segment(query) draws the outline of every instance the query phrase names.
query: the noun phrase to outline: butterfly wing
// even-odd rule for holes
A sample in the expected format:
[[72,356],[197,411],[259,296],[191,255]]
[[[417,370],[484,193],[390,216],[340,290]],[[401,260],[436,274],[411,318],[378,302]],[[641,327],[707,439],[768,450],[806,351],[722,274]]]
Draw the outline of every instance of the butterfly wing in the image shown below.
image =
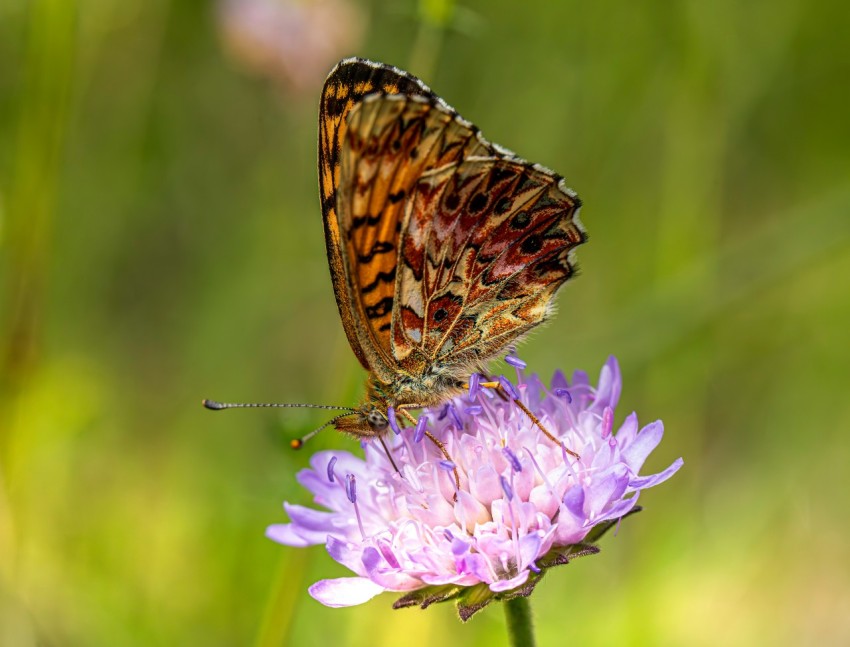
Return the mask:
[[[335,296],[345,331],[355,355],[366,369],[386,373],[382,356],[371,330],[366,330],[369,322],[364,309],[376,304],[361,305],[359,291],[354,289],[355,283],[363,280],[358,273],[357,253],[345,255],[349,239],[344,233],[352,228],[353,216],[350,212],[341,219],[338,209],[340,187],[349,185],[341,181],[341,158],[346,155],[346,137],[349,115],[362,101],[364,97],[372,93],[434,96],[430,89],[414,77],[398,69],[355,58],[342,60],[330,73],[325,83],[320,103],[319,120],[319,170],[320,192],[327,252]],[[388,266],[389,257],[380,258],[381,263]],[[373,229],[377,223],[373,221],[367,225]],[[371,260],[378,258],[376,253]]]
[[574,272],[569,252],[586,238],[576,216],[579,202],[558,176],[486,141],[474,127],[415,78],[397,69],[352,58],[340,64],[327,80],[320,110],[320,183],[327,247],[336,298],[349,341],[360,362],[381,382],[392,383],[401,375],[420,376],[439,368],[452,373],[480,364],[545,319],[554,292]]
[[474,129],[456,119],[456,113],[416,78],[396,68],[351,58],[337,66],[326,82],[320,109],[320,141],[319,150],[320,184],[327,249],[336,299],[349,342],[362,365],[382,381],[391,383],[400,369],[392,351],[391,325],[396,285],[399,234],[409,192],[424,174],[436,167],[470,156],[493,153],[476,137]]
[[397,304],[393,319],[393,349],[395,358],[411,374],[425,374],[439,369],[450,374],[461,374],[482,364],[546,319],[554,293],[574,272],[572,250],[587,239],[577,217],[580,201],[553,172],[508,155],[497,157],[474,157],[439,168],[422,176],[410,195],[409,216],[403,226]]

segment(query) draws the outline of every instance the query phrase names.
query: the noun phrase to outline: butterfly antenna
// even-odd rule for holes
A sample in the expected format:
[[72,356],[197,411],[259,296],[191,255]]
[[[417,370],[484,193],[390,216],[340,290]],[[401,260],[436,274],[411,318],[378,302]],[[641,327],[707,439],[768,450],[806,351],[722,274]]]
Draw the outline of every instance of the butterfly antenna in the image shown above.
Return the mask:
[[316,435],[321,431],[335,422],[340,419],[354,414],[357,411],[351,411],[353,412],[343,414],[336,416],[325,423],[324,424],[298,439],[293,439],[290,443],[291,449],[300,449],[305,443]]
[[204,399],[202,403],[205,408],[212,410],[221,410],[235,408],[313,408],[331,410],[342,410],[350,412],[355,412],[356,410],[350,407],[346,407],[327,405],[284,403],[224,403],[208,399]]

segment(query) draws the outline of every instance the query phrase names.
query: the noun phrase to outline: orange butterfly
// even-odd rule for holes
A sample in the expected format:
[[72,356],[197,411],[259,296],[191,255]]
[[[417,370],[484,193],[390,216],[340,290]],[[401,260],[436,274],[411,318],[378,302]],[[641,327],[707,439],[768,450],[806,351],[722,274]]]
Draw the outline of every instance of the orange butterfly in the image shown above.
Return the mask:
[[350,345],[368,374],[366,399],[356,411],[332,422],[338,430],[366,438],[385,432],[394,412],[434,405],[460,393],[471,374],[486,372],[486,363],[547,318],[555,292],[574,272],[571,250],[587,239],[577,215],[581,202],[556,174],[484,139],[478,130],[415,77],[397,68],[356,58],[342,60],[329,75],[322,94],[319,117],[319,179],[327,252],[337,304]]
[[[358,437],[380,437],[395,421],[396,411],[415,422],[407,411],[437,404],[461,392],[472,375],[486,373],[486,363],[547,318],[555,292],[575,271],[571,251],[587,239],[578,217],[580,201],[557,174],[492,143],[418,79],[397,68],[357,58],[341,60],[325,81],[319,112],[319,180],[326,244],[333,286],[344,329],[354,353],[368,373],[366,400],[357,408],[323,407],[348,410],[325,424]],[[224,404],[207,400],[203,404],[212,410],[241,406],[319,406],[315,405]],[[515,396],[514,400],[556,444],[560,444]],[[425,433],[450,460],[440,440]],[[497,381],[483,385],[500,388]]]

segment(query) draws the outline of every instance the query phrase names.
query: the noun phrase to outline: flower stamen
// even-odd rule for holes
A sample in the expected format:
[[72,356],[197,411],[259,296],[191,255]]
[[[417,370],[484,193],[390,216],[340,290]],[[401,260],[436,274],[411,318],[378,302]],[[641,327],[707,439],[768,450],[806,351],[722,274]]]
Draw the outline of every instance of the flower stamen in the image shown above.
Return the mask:
[[356,487],[356,479],[353,473],[349,473],[346,475],[345,488],[347,497],[354,507],[357,522],[363,541],[366,541],[366,534],[362,522],[361,516],[357,502]]
[[479,392],[480,388],[480,375],[477,373],[473,373],[469,379],[469,383],[467,387],[469,392],[468,397],[469,401],[475,401]]
[[401,430],[398,424],[395,408],[391,406],[387,410],[387,416],[388,422],[390,427],[397,436],[401,434]]
[[555,388],[552,392],[554,395],[560,398],[564,398],[568,404],[572,404],[572,396],[569,390],[565,388]]
[[604,439],[608,437],[611,433],[613,425],[613,411],[610,406],[606,406],[603,411],[602,416],[602,422],[601,437]]
[[414,443],[420,443],[425,434],[426,428],[428,423],[428,419],[427,415],[421,415],[418,420],[415,427],[414,431],[413,438]]
[[502,450],[503,454],[508,461],[512,468],[514,472],[521,472],[522,468],[521,464],[518,458],[514,452],[508,447],[504,447]]
[[505,357],[505,362],[514,367],[518,369],[523,370],[527,367],[527,363],[518,357],[513,355],[509,355]]

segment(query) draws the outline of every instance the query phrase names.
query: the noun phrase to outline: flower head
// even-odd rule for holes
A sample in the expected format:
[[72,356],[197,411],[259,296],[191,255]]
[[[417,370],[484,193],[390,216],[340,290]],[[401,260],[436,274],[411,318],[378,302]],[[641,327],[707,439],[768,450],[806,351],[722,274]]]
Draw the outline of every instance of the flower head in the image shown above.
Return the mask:
[[[311,457],[311,468],[299,472],[298,481],[311,492],[322,511],[287,503],[283,504],[291,523],[269,526],[267,536],[291,547],[324,544],[333,558],[353,571],[357,576],[316,582],[309,593],[323,604],[335,607],[359,604],[384,591],[406,592],[395,606],[423,605],[456,597],[464,620],[493,599],[528,595],[549,566],[567,563],[572,557],[599,552],[593,542],[621,518],[635,511],[640,491],[665,481],[682,466],[681,458],[657,475],[639,476],[641,466],[663,436],[660,420],[640,428],[633,412],[614,433],[612,422],[622,383],[618,363],[611,357],[602,369],[597,386],[591,386],[585,373],[575,372],[571,383],[558,371],[548,387],[535,375],[524,376],[517,361],[517,384],[500,377],[500,391],[479,387],[479,379],[471,380],[471,392],[433,410],[424,410],[417,426],[386,438],[397,472],[379,443],[364,443],[365,460],[344,451],[322,451]],[[556,444],[509,398],[515,395],[562,444]],[[425,435],[426,428],[444,444],[451,461]]]

